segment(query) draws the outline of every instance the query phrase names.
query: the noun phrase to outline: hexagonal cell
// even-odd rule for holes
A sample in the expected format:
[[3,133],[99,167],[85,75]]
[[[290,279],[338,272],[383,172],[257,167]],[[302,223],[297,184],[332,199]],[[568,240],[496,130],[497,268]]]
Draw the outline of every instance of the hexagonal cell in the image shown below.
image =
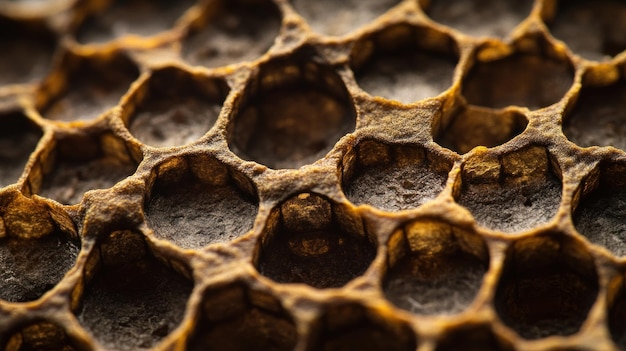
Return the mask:
[[561,234],[545,233],[538,236],[530,237],[516,241],[507,250],[503,273],[498,284],[495,299],[496,310],[502,321],[525,339],[537,339],[554,335],[568,336],[576,333],[586,319],[588,313],[598,294],[598,279],[593,258],[580,242]]
[[526,128],[529,120],[524,115],[514,111],[500,111],[473,106],[466,106],[454,112],[450,117],[445,120],[438,120],[433,123],[433,128],[434,140],[441,145],[461,154],[467,153],[476,146],[494,147],[505,143],[522,133]]
[[376,240],[368,235],[358,214],[317,194],[302,193],[287,200],[272,212],[259,242],[259,250],[255,259],[256,265],[261,274],[279,283],[303,283],[319,289],[328,288],[340,288],[366,271],[376,256]]
[[279,33],[281,22],[281,15],[275,4],[268,0],[222,0],[212,2],[201,22],[196,24],[182,44],[182,57],[191,64],[212,67],[222,66],[255,60],[270,49]]
[[119,100],[126,92],[132,83],[139,75],[138,69],[128,58],[121,54],[115,53],[108,55],[76,56],[72,54],[67,54],[57,72],[41,89],[42,98],[39,109],[44,118],[60,121],[86,121],[94,119],[118,104]]
[[591,175],[584,180],[579,189],[576,198],[573,208],[574,212],[573,219],[576,229],[590,241],[595,244],[605,247],[617,256],[626,256],[626,225],[624,221],[626,217],[626,184],[622,176],[626,170],[626,164],[614,162],[603,162]]
[[25,302],[37,300],[56,285],[74,265],[81,246],[76,233],[67,231],[51,219],[50,215],[42,204],[20,196],[10,199],[2,199],[2,215],[0,237],[0,263],[2,267],[0,274],[0,299],[11,302]]
[[474,233],[439,221],[427,220],[417,220],[394,232],[389,241],[388,271],[384,281],[383,288],[386,298],[399,308],[418,314],[431,315],[448,315],[462,312],[472,303],[482,284],[483,277],[489,266],[489,254],[485,242]]
[[563,132],[571,141],[582,147],[599,146],[612,146],[626,151],[626,128],[623,123],[626,119],[626,81],[621,80],[616,83],[605,87],[585,87],[580,91],[580,95],[574,106],[566,113],[563,123]]
[[23,113],[17,112],[0,113],[0,187],[15,183],[20,177],[24,170],[24,168],[29,159],[30,155],[35,149],[42,135],[41,128],[33,123]]
[[124,107],[124,118],[131,134],[143,143],[156,147],[165,147],[185,145],[199,139],[213,126],[219,115],[222,105],[229,89],[225,81],[219,78],[213,78],[198,74],[194,75],[174,67],[170,67],[154,71],[150,78],[138,89],[128,105]]
[[437,197],[444,188],[452,165],[451,161],[427,151],[418,145],[404,144],[388,144],[371,140],[364,140],[359,143],[355,149],[355,154],[349,153],[343,169],[343,188],[348,199],[357,205],[366,204],[388,211],[397,211],[415,208]]
[[185,249],[198,249],[210,244],[228,242],[244,234],[252,229],[258,209],[258,200],[255,187],[249,179],[240,173],[210,156],[202,154],[170,159],[157,167],[149,197],[145,201],[144,207],[148,223],[158,238],[168,240]]
[[232,283],[225,286],[210,289],[204,295],[199,319],[187,343],[187,349],[193,351],[207,350],[218,351],[244,351],[248,350],[289,351],[294,349],[297,338],[297,331],[293,319],[277,299],[267,292],[256,290],[239,283]]
[[48,73],[56,46],[56,39],[53,34],[44,24],[38,23],[22,23],[2,18],[0,21],[0,47],[2,47],[3,53],[0,57],[0,85],[35,83],[41,80]]
[[139,234],[130,230],[120,230],[100,239],[89,260],[86,273],[86,285],[79,307],[75,312],[80,323],[107,349],[126,350],[133,350],[153,347],[175,329],[182,320],[185,313],[186,303],[193,287],[193,283],[155,258],[148,249],[143,237]]
[[72,205],[81,202],[84,193],[90,190],[109,188],[134,173],[141,159],[141,154],[124,141],[109,133],[96,134],[88,133],[79,133],[75,134],[62,134],[57,136],[53,149],[48,149],[41,153],[29,177],[30,191],[55,200],[63,204]]
[[272,168],[296,168],[316,161],[329,152],[340,138],[354,130],[356,123],[356,114],[354,105],[342,80],[331,67],[310,60],[313,55],[305,49],[295,53],[293,58],[275,60],[261,66],[259,75],[253,78],[232,117],[228,139],[230,147],[241,158],[258,162]]
[[491,329],[489,325],[473,325],[469,324],[448,331],[442,339],[438,341],[436,351],[453,351],[461,349],[468,351],[481,351],[485,350],[496,351],[513,351],[514,349],[512,345],[498,337]]
[[564,41],[574,53],[591,60],[606,60],[626,50],[626,5],[623,1],[617,0],[575,0],[573,1],[559,1],[555,18],[550,21],[549,26],[551,32],[556,38]]
[[73,338],[60,326],[57,323],[43,320],[37,320],[15,329],[6,337],[6,344],[0,337],[0,349],[6,351],[54,350],[73,351],[80,350],[88,350],[88,347]]
[[347,34],[371,22],[401,1],[397,0],[349,0],[340,2],[329,0],[314,1],[300,0],[293,0],[293,6],[298,13],[305,18],[311,28],[316,32],[324,35],[339,36]]
[[429,2],[425,12],[435,21],[454,28],[462,32],[473,36],[482,37],[490,37],[505,38],[512,32],[514,28],[530,15],[533,5],[533,0],[472,0],[468,1],[460,0],[430,0],[422,2]]
[[463,167],[461,186],[455,192],[455,198],[457,202],[469,210],[478,224],[489,229],[510,233],[522,232],[549,222],[555,215],[560,205],[562,189],[562,184],[558,167],[554,164],[545,148],[540,146],[530,146],[509,154],[498,157],[477,153],[474,158],[468,159]]
[[458,49],[453,39],[446,35],[428,28],[405,25],[397,25],[386,29],[358,42],[354,47],[351,57],[351,64],[356,76],[357,81],[362,89],[373,95],[408,103],[436,96],[448,89],[452,84],[455,67],[458,60]]
[[113,0],[107,2],[105,6],[100,6],[99,13],[96,13],[85,19],[78,29],[76,36],[78,42],[85,44],[92,44],[104,43],[128,35],[145,36],[151,36],[170,29],[174,26],[176,22],[195,2],[191,0],[176,1],[166,0]]
[[467,100],[468,104],[498,109],[513,105],[527,108],[534,110],[549,106],[560,101],[573,84],[574,72],[571,63],[557,59],[528,54],[517,53],[512,55],[489,62],[483,62],[477,61],[464,79],[462,93]]
[[626,326],[623,321],[626,320],[626,289],[623,268],[620,274],[611,281],[608,286],[608,312],[608,326],[613,340],[617,345],[619,349],[626,349]]
[[319,330],[310,350],[338,351],[349,350],[382,351],[413,351],[417,349],[417,341],[414,333],[409,326],[400,321],[391,319],[387,313],[383,314],[373,309],[367,308],[356,303],[344,302],[327,306],[321,318]]

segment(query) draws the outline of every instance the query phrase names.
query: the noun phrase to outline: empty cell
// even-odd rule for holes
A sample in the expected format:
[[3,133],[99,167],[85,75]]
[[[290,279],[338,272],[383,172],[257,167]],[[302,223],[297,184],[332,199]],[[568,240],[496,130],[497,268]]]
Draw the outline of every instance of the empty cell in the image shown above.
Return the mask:
[[386,298],[399,308],[413,313],[427,315],[448,315],[460,313],[472,303],[482,284],[483,277],[489,266],[489,256],[485,243],[475,234],[442,222],[421,220],[417,220],[394,233],[389,242],[389,268],[384,281],[383,288]]
[[547,223],[553,218],[557,211],[561,202],[562,184],[548,159],[545,148],[540,147],[529,147],[502,157],[501,161],[493,160],[493,176],[476,175],[481,170],[473,164],[466,164],[463,174],[462,186],[459,194],[455,196],[457,203],[467,208],[472,214],[477,224],[488,229],[511,233],[522,232]]
[[399,321],[391,319],[388,315],[384,316],[375,310],[364,307],[355,303],[347,302],[341,302],[327,306],[321,320],[321,327],[311,349],[312,350],[336,351],[353,350],[376,351],[414,351],[417,347],[416,336],[410,327]]
[[400,0],[351,0],[338,2],[331,0],[312,1],[302,0],[293,0],[293,6],[300,15],[303,16],[313,31],[324,35],[339,36],[347,34],[371,22],[397,4]]
[[205,293],[199,319],[187,343],[187,349],[191,351],[209,350],[214,351],[244,351],[249,350],[272,351],[292,351],[296,345],[297,333],[295,325],[290,315],[272,295],[266,292],[254,290],[238,283],[232,283],[223,287],[213,288]]
[[580,242],[558,233],[545,233],[538,236],[523,239],[513,243],[506,253],[506,258],[503,273],[497,286],[495,302],[497,312],[503,322],[525,339],[537,339],[555,335],[567,336],[578,332],[598,294],[598,279],[593,258]]
[[626,83],[623,79],[616,83],[605,87],[587,87],[580,90],[580,95],[573,108],[564,116],[563,131],[569,140],[582,147],[599,146],[612,146],[620,149],[626,150],[626,103]]
[[131,104],[125,107],[128,128],[132,135],[146,145],[157,147],[181,146],[192,142],[203,136],[214,124],[218,117],[228,89],[225,81],[200,75],[193,76],[187,72],[174,68],[168,68],[155,71],[149,79],[136,93],[137,97]]
[[508,111],[496,111],[475,106],[467,106],[454,113],[448,121],[446,126],[442,123],[438,125],[438,130],[433,130],[435,134],[435,141],[441,145],[461,154],[467,153],[476,146],[493,147],[498,146],[507,142],[524,131],[528,123],[528,119],[523,115],[516,112]]
[[11,21],[4,18],[0,20],[0,47],[2,47],[3,53],[0,57],[0,85],[36,83],[40,81],[49,71],[56,45],[56,39],[50,30],[40,23],[31,23],[29,24]]
[[603,162],[599,168],[599,178],[596,173],[584,181],[584,188],[593,189],[583,194],[579,203],[575,205],[573,218],[576,229],[590,241],[595,244],[605,247],[614,254],[618,256],[626,255],[626,202],[626,184],[621,180],[623,172],[626,171],[626,165],[618,163]]
[[528,54],[514,54],[491,62],[476,62],[464,79],[462,85],[462,94],[469,104],[497,109],[514,105],[534,110],[546,107],[559,102],[570,88],[573,82],[574,72],[569,62],[561,61]]
[[182,44],[182,57],[191,64],[212,67],[222,66],[255,60],[269,50],[279,33],[281,22],[281,14],[271,1],[220,0],[212,3],[202,21],[192,28]]
[[533,4],[533,0],[430,0],[426,10],[427,15],[435,21],[454,28],[466,34],[478,37],[490,37],[503,38],[508,37],[515,27],[530,15]]
[[132,35],[148,37],[173,28],[178,18],[182,16],[195,2],[191,0],[176,1],[172,0],[113,0],[99,12],[87,17],[78,29],[76,36],[78,42],[85,44],[96,44],[108,42],[128,35]]
[[591,60],[605,60],[621,53],[626,49],[626,3],[619,0],[575,0],[571,1],[559,1],[556,16],[548,22],[551,33],[557,38],[565,42],[573,53]]
[[[193,287],[193,283],[154,258],[147,248],[140,234],[129,231],[121,231],[101,240],[97,247],[101,257],[97,262],[100,268],[88,273],[87,282],[79,308],[76,312],[79,321],[106,349],[131,350],[152,348],[175,329],[182,320],[185,312],[187,300]],[[132,252],[116,249],[127,245],[134,248]]]
[[410,103],[437,96],[448,89],[452,84],[455,67],[458,59],[456,54],[458,50],[452,39],[446,35],[427,28],[398,25],[377,33],[355,45],[352,56],[352,65],[359,86],[370,94],[406,103]]
[[366,140],[359,143],[353,163],[344,173],[343,188],[348,199],[356,205],[367,204],[386,211],[397,211],[415,208],[435,198],[444,189],[448,173],[452,165],[450,161],[434,154],[428,153],[422,148],[416,145],[397,144],[397,145],[380,143],[372,140]]
[[198,249],[210,244],[229,242],[243,235],[252,229],[258,209],[258,200],[252,183],[244,176],[209,156],[202,155],[188,157],[183,160],[175,158],[165,162],[157,168],[155,181],[144,207],[149,226],[153,229],[157,237],[171,242],[185,249]]
[[137,67],[127,58],[119,54],[100,57],[96,56],[84,57],[74,56],[68,53],[65,57],[52,81],[48,82],[42,89],[44,103],[39,109],[43,117],[48,119],[67,122],[74,121],[87,121],[95,119],[117,105],[121,98],[127,92],[132,82],[140,75]]
[[67,205],[72,205],[80,203],[86,191],[98,189],[108,189],[134,173],[139,162],[136,158],[138,151],[129,154],[131,147],[124,141],[110,134],[92,134],[86,133],[68,136],[61,136],[56,142],[53,150],[48,153],[43,153],[35,166],[44,170],[42,180],[31,176],[31,182],[35,193]]
[[16,182],[22,174],[31,154],[35,149],[42,135],[41,128],[30,121],[26,116],[19,112],[0,113],[0,188]]
[[7,338],[6,344],[0,346],[2,350],[9,351],[51,350],[59,350],[68,351],[85,350],[89,349],[84,344],[71,337],[62,327],[55,323],[43,320],[37,320],[15,329],[11,333]]
[[280,59],[261,65],[260,74],[249,83],[243,98],[244,103],[231,117],[229,135],[229,145],[234,152],[243,159],[255,161],[271,168],[296,168],[312,163],[326,155],[340,138],[354,130],[356,122],[356,114],[354,106],[346,88],[341,79],[331,67],[298,58],[307,54],[300,51],[295,59]]
[[438,341],[436,351],[452,351],[462,349],[466,351],[482,351],[486,350],[493,351],[513,351],[514,349],[512,345],[498,337],[491,329],[488,325],[470,325],[462,326],[447,332],[443,339]]
[[317,288],[340,288],[366,271],[376,256],[376,246],[367,235],[363,227],[361,218],[327,199],[315,194],[303,193],[288,199],[271,216],[260,240],[260,248],[256,263],[257,268],[261,274],[279,283],[302,283]]

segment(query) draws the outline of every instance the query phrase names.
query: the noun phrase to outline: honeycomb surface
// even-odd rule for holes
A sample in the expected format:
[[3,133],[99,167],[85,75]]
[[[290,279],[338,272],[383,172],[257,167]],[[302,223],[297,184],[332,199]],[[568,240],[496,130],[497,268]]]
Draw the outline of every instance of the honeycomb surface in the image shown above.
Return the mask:
[[487,0],[155,0],[0,0],[0,351],[35,350],[383,350],[414,351],[477,350],[626,350],[626,1]]

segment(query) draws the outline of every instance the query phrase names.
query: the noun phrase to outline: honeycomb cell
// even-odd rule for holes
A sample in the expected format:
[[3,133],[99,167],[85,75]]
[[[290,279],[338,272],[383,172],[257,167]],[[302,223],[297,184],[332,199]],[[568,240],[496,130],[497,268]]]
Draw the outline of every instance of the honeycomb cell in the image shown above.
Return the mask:
[[56,141],[54,149],[46,153],[42,153],[35,167],[44,171],[31,174],[29,181],[32,191],[42,196],[47,197],[67,205],[80,203],[85,192],[96,189],[107,189],[134,173],[139,162],[139,152],[133,149],[124,141],[108,133],[99,134],[81,133],[70,135],[59,135]]
[[387,144],[365,139],[359,143],[356,149],[356,157],[351,158],[353,164],[348,164],[344,171],[343,188],[348,199],[356,205],[367,204],[386,211],[397,211],[415,208],[435,198],[444,189],[448,173],[452,166],[451,162],[428,152],[416,145],[404,144]]
[[413,351],[417,349],[417,341],[415,335],[410,327],[401,322],[385,316],[374,310],[352,303],[344,302],[328,306],[321,319],[321,326],[316,340],[310,350],[338,351],[349,350],[380,351]]
[[533,146],[503,156],[499,159],[482,158],[480,154],[474,159],[469,160],[464,166],[462,184],[459,194],[455,195],[456,201],[470,211],[479,225],[488,229],[511,233],[521,232],[549,222],[557,212],[561,201],[562,183],[558,176],[558,171],[554,169],[546,151],[543,147]]
[[[237,155],[246,160],[252,160],[272,168],[296,168],[316,161],[329,152],[340,138],[354,130],[356,122],[356,112],[350,96],[341,79],[331,67],[303,59],[279,59],[261,66],[259,75],[248,86],[242,104],[232,117],[229,135],[229,145]],[[310,56],[303,50],[297,56]]]
[[623,123],[626,119],[626,83],[623,79],[616,83],[605,87],[586,87],[581,90],[579,98],[572,109],[564,116],[563,127],[564,134],[573,142],[582,147],[599,146],[612,146],[626,151],[626,128]]
[[0,21],[0,47],[2,47],[3,53],[0,57],[0,85],[36,83],[40,81],[48,72],[51,64],[56,44],[56,39],[49,29],[42,24],[37,23],[29,24],[12,21],[2,18]]
[[626,164],[605,162],[600,165],[599,170],[585,180],[581,188],[588,189],[582,196],[580,203],[576,204],[573,218],[576,229],[590,241],[595,244],[605,247],[617,256],[626,255],[626,225],[624,219],[626,219],[626,184],[622,179],[622,175],[626,170]]
[[249,350],[270,351],[289,351],[294,349],[297,337],[297,331],[291,316],[286,312],[277,299],[267,292],[259,291],[246,287],[238,283],[233,283],[224,287],[214,288],[205,293],[199,319],[188,341],[187,349],[191,351],[209,350],[214,351],[244,351]]
[[53,322],[39,320],[28,324],[13,331],[11,335],[7,337],[6,344],[0,345],[0,349],[4,351],[58,350],[69,351],[86,350],[87,348],[69,336],[61,326]]
[[460,109],[453,114],[445,125],[441,122],[436,126],[438,130],[434,130],[436,142],[460,154],[467,153],[476,146],[493,147],[498,146],[507,142],[523,132],[527,128],[528,120],[524,115],[514,111],[496,111],[475,106],[467,106]]
[[609,299],[607,309],[609,329],[612,339],[621,350],[626,349],[626,326],[623,321],[626,319],[626,299],[623,270],[619,276],[613,279],[609,286]]
[[217,119],[228,90],[226,83],[221,79],[197,75],[193,76],[185,71],[174,68],[166,68],[154,72],[148,81],[137,91],[131,104],[125,107],[125,111],[128,128],[132,135],[143,143],[155,147],[165,147],[185,145],[202,137],[214,124]]
[[281,14],[273,3],[268,0],[254,1],[240,0],[232,1],[223,0],[213,3],[203,21],[194,28],[182,43],[182,57],[192,65],[201,65],[211,67],[223,66],[248,61],[253,61],[269,50],[279,33],[281,22]]
[[326,35],[335,36],[339,36],[347,34],[371,22],[401,1],[397,0],[351,0],[338,2],[330,0],[313,1],[301,0],[293,0],[292,3],[297,12],[305,18],[309,25],[315,32]]
[[308,193],[303,193],[289,199],[272,212],[260,241],[260,248],[256,265],[261,274],[279,283],[303,283],[319,289],[341,287],[365,272],[376,255],[376,246],[373,239],[369,238],[363,227],[362,220],[359,216],[319,195]]
[[41,129],[29,120],[25,115],[20,112],[10,112],[0,114],[0,188],[14,183],[19,179],[30,156],[36,147],[42,135]]
[[87,18],[78,29],[76,36],[78,42],[84,44],[97,44],[106,42],[130,35],[148,37],[170,29],[174,26],[178,18],[182,16],[195,2],[191,0],[174,1],[168,0],[112,0],[99,12]]
[[44,118],[60,121],[86,121],[94,119],[117,105],[119,101],[139,74],[137,67],[127,58],[118,53],[110,56],[75,56],[69,53],[64,59],[59,70],[47,83],[41,90],[43,103],[40,107],[40,111]]
[[598,279],[593,258],[580,242],[560,234],[549,233],[524,239],[514,242],[507,252],[503,273],[498,284],[495,298],[496,310],[503,322],[525,339],[537,339],[554,335],[566,336],[574,334],[579,330],[598,294]]
[[577,0],[573,1],[559,1],[558,9],[555,17],[551,22],[549,26],[551,32],[556,38],[565,42],[574,53],[591,60],[606,60],[623,52],[626,48],[626,3],[618,0],[605,0],[595,1]]
[[528,54],[517,53],[491,62],[478,62],[472,67],[462,83],[462,94],[469,104],[497,109],[513,105],[536,110],[556,103],[561,100],[573,83],[574,72],[569,62],[561,61],[540,56]]
[[384,281],[383,288],[386,298],[399,308],[418,314],[431,315],[449,315],[461,312],[471,304],[482,284],[483,277],[489,266],[489,256],[487,248],[482,239],[475,234],[443,222],[428,220],[417,220],[396,231],[389,241],[389,268]]
[[429,0],[430,4],[426,9],[426,13],[435,21],[454,28],[466,34],[478,37],[490,37],[503,38],[508,37],[515,27],[523,21],[530,13],[533,6],[533,0],[472,0],[468,1],[458,0]]
[[113,232],[101,240],[93,254],[97,263],[97,269],[87,273],[87,282],[80,306],[76,313],[79,321],[106,349],[127,350],[146,349],[154,346],[176,328],[183,318],[187,300],[193,287],[193,283],[154,258],[148,250],[143,238],[140,234],[127,230]]
[[486,350],[493,351],[511,351],[515,349],[511,345],[500,338],[496,335],[494,333],[488,325],[465,325],[449,331],[448,331],[443,339],[439,341],[435,351],[454,351],[459,349],[460,345],[463,345],[463,350],[468,351],[482,351]]
[[246,177],[211,157],[204,155],[190,156],[185,159],[174,158],[161,164],[155,172],[156,178],[144,207],[149,226],[154,230],[157,237],[168,240],[185,249],[198,249],[210,244],[228,242],[244,234],[252,229],[258,208],[258,201],[254,187]]
[[355,72],[357,81],[361,88],[370,94],[406,103],[410,103],[439,95],[452,85],[454,71],[458,59],[457,55],[458,49],[452,39],[446,35],[423,27],[413,27],[406,25],[397,25],[377,33],[355,45],[351,58],[352,68]]

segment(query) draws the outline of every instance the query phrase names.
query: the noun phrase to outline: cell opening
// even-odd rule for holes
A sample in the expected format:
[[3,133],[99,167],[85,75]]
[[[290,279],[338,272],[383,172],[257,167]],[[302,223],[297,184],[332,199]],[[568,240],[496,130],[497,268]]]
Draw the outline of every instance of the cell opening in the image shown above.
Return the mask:
[[573,0],[575,1],[559,1],[555,18],[548,21],[551,33],[557,38],[565,42],[572,52],[587,59],[599,61],[606,60],[623,52],[626,48],[626,21],[626,4],[622,1],[611,0],[589,1]]
[[467,160],[463,167],[461,184],[456,190],[454,195],[456,202],[468,209],[472,214],[477,224],[488,229],[511,233],[523,232],[547,223],[552,220],[560,205],[562,193],[562,183],[558,167],[551,158],[545,148],[540,146],[530,146],[514,152],[498,157],[478,153],[475,157]]
[[95,134],[85,134],[59,135],[52,148],[41,153],[35,167],[37,171],[32,173],[29,179],[30,188],[33,192],[66,205],[73,205],[81,202],[84,194],[88,191],[98,189],[108,189],[134,173],[141,159],[141,153],[124,141],[109,133]]
[[31,121],[22,112],[9,112],[0,114],[0,188],[16,182],[22,174],[31,154],[35,149],[43,134],[41,128]]
[[202,137],[214,124],[218,117],[225,98],[229,90],[227,84],[222,79],[190,74],[185,71],[170,67],[154,72],[145,84],[136,92],[130,104],[123,107],[127,126],[132,135],[144,144],[156,147],[168,147],[188,144]]
[[444,337],[438,341],[436,351],[452,351],[462,349],[468,351],[481,351],[485,350],[496,351],[513,351],[514,349],[512,345],[496,335],[488,325],[467,325],[448,331]]
[[106,348],[121,350],[133,350],[141,348],[152,348],[175,329],[184,317],[187,300],[193,288],[193,282],[155,258],[140,233],[129,230],[120,230],[100,239],[90,259],[93,264],[87,265],[90,269],[85,272],[86,284],[80,303],[75,313],[80,323]]
[[458,0],[431,0],[426,8],[427,15],[437,22],[454,28],[464,33],[478,37],[487,37],[504,38],[509,37],[510,33],[523,21],[530,15],[534,2],[531,0],[472,0],[468,1]]
[[626,119],[626,81],[621,80],[617,83],[604,87],[583,87],[575,104],[565,115],[563,123],[563,131],[567,138],[581,147],[600,146],[612,146],[626,151],[626,128],[623,123]]
[[248,86],[242,100],[233,112],[230,123],[228,141],[232,150],[241,158],[254,161],[275,169],[282,168],[297,168],[320,159],[331,150],[340,138],[354,130],[356,123],[356,111],[347,89],[339,76],[331,67],[306,60],[279,59],[261,66],[259,74]]
[[177,20],[194,4],[193,0],[174,1],[168,0],[115,0],[98,9],[97,12],[86,18],[78,28],[76,36],[78,42],[84,44],[96,44],[105,43],[129,35],[148,37],[173,28]]
[[345,156],[345,163],[343,171],[343,189],[348,199],[356,205],[367,204],[386,211],[397,211],[415,208],[437,197],[444,188],[448,174],[452,166],[451,161],[433,153],[427,151],[417,145],[403,144],[388,144],[371,140],[364,140],[359,143],[354,152]]
[[88,348],[81,342],[71,337],[58,323],[42,320],[38,320],[29,323],[12,331],[7,337],[5,343],[0,340],[3,344],[0,349],[4,351],[19,351],[42,350],[58,350],[69,351],[88,350]]
[[626,183],[622,179],[622,175],[626,170],[626,164],[615,162],[603,162],[581,183],[573,204],[573,220],[577,231],[585,236],[588,240],[597,245],[604,247],[617,256],[626,256],[626,225],[624,221],[626,217]]
[[289,351],[294,349],[297,339],[297,331],[293,320],[289,314],[282,306],[280,302],[270,294],[266,292],[254,290],[238,283],[234,283],[223,287],[213,288],[204,295],[200,316],[187,344],[187,349],[194,351],[206,350],[221,351],[237,351],[256,350]]
[[212,67],[222,66],[255,60],[269,50],[278,36],[281,25],[281,14],[272,1],[263,0],[245,0],[229,1],[223,0],[211,3],[212,7],[208,8],[202,19],[192,28],[182,44],[182,57],[191,64]]
[[199,249],[210,244],[230,242],[252,229],[258,210],[258,199],[254,185],[247,177],[226,165],[207,155],[191,155],[186,157],[170,159],[157,167],[149,197],[145,200],[144,208],[149,226],[153,229],[158,238],[168,240],[185,249]]
[[121,98],[127,91],[132,83],[139,75],[137,67],[126,57],[121,54],[116,54],[104,57],[94,56],[76,56],[68,53],[64,58],[58,71],[53,74],[40,90],[39,103],[39,110],[44,118],[63,122],[78,121],[89,121],[97,118],[118,104]]
[[260,240],[258,254],[255,261],[257,268],[261,274],[279,283],[302,283],[319,289],[330,288],[340,288],[366,271],[376,256],[376,248],[375,239],[369,237],[358,214],[317,194],[302,193],[287,200],[272,212]]
[[598,278],[593,258],[583,245],[573,239],[560,234],[548,233],[516,241],[508,250],[502,275],[498,284],[495,299],[496,310],[503,322],[525,339],[537,339],[555,335],[566,336],[577,333],[585,320],[598,294]]
[[486,245],[480,237],[471,232],[442,222],[430,220],[417,220],[396,231],[389,240],[388,271],[384,280],[383,288],[386,298],[399,308],[413,313],[427,315],[450,315],[462,312],[472,303],[482,284],[483,277],[489,267],[489,253]]

